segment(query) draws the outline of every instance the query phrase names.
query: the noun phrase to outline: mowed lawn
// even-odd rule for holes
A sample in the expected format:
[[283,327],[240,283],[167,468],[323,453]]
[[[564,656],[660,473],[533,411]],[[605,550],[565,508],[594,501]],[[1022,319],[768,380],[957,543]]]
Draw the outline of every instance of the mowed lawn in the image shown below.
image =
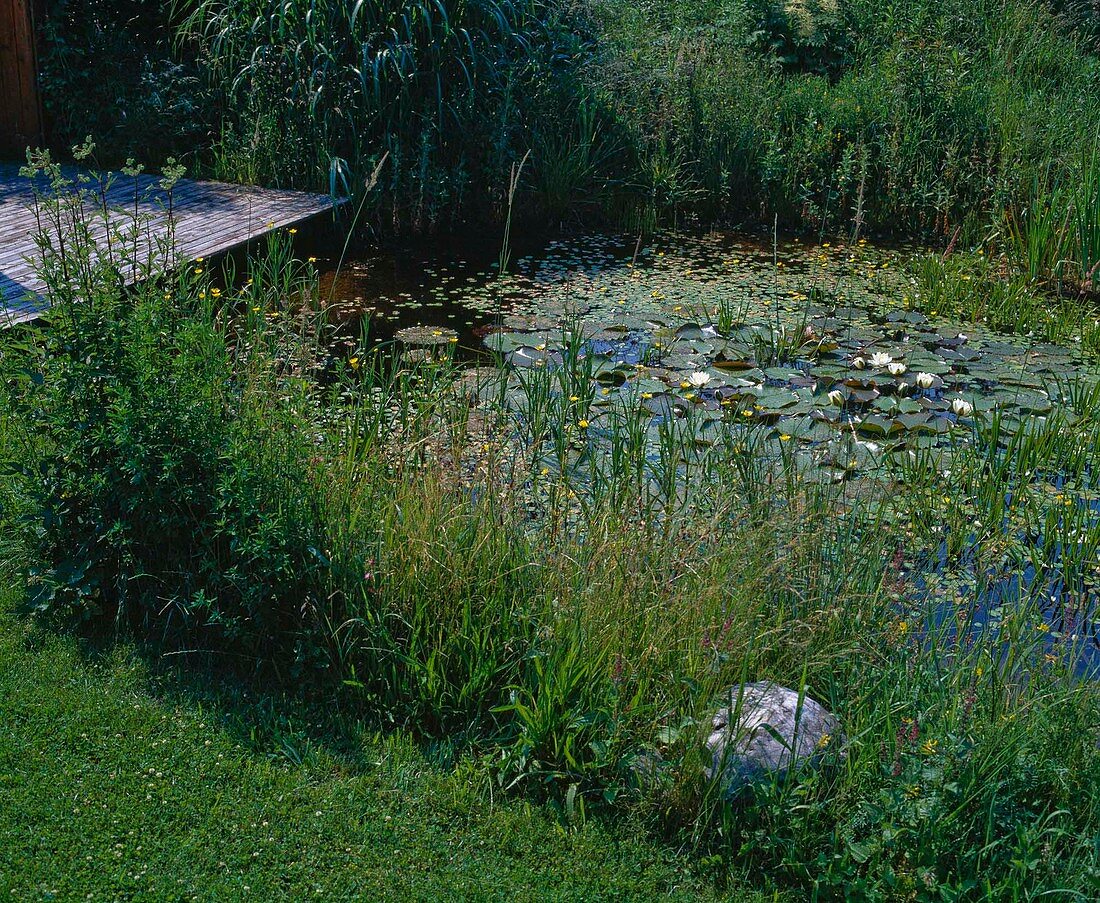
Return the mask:
[[474,768],[433,766],[411,742],[373,737],[358,739],[346,729],[326,741],[326,726],[310,725],[308,710],[286,702],[288,709],[200,676],[156,675],[126,646],[91,654],[71,638],[50,634],[12,612],[14,590],[1,591],[0,607],[0,900],[77,899],[187,900],[192,899],[467,899],[482,900],[718,899],[716,890],[683,871],[683,862],[658,846],[590,822],[570,831],[547,809],[490,792],[488,778]]

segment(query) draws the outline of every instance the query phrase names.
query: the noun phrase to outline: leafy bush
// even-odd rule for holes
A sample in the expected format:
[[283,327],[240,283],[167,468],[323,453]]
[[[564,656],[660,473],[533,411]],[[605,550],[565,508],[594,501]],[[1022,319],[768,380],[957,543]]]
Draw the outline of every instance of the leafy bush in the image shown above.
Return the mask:
[[845,20],[846,6],[836,0],[751,0],[745,4],[751,18],[749,46],[756,50],[774,55],[785,71],[818,74],[836,78],[852,63],[849,24]]
[[[25,492],[33,502],[34,519],[27,533],[35,562],[30,606],[59,620],[99,627],[116,622],[148,635],[203,636],[255,653],[277,650],[298,626],[323,565],[309,443],[296,429],[295,401],[287,385],[272,378],[262,334],[232,333],[218,326],[213,287],[200,267],[174,279],[151,280],[123,289],[122,258],[104,246],[94,250],[85,230],[91,213],[56,167],[43,163],[57,193],[40,198],[42,217],[63,222],[68,245],[63,252],[55,233],[41,233],[51,314],[50,328],[25,340],[11,398],[17,416],[34,435],[40,454],[22,462]],[[126,235],[116,235],[114,248],[126,247]]]
[[139,155],[148,163],[159,164],[170,156],[189,158],[207,143],[212,124],[209,115],[210,102],[191,58],[174,52],[172,23],[165,4],[146,0],[93,0],[78,2],[62,1],[50,4],[40,44],[40,80],[53,143],[67,149],[92,134],[106,163],[120,164],[129,155]]

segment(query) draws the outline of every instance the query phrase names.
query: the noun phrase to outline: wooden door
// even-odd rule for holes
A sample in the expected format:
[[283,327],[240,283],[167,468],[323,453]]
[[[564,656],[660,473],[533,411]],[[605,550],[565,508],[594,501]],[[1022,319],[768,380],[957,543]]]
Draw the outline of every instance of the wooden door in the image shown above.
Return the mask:
[[41,110],[38,92],[32,0],[0,0],[0,153],[22,159],[27,146],[41,143]]

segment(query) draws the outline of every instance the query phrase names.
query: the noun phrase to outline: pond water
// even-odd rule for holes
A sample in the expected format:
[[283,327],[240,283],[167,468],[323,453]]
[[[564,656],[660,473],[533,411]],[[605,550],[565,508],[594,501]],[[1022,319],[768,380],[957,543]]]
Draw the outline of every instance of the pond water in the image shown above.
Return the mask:
[[[497,238],[474,236],[443,243],[351,257],[336,273],[335,260],[320,259],[321,296],[332,299],[338,318],[350,332],[369,314],[371,338],[385,341],[413,324],[457,333],[459,354],[470,359],[503,359],[515,369],[510,398],[519,417],[529,417],[535,371],[560,369],[574,334],[581,337],[593,389],[570,398],[587,447],[611,436],[618,413],[629,407],[644,415],[651,456],[657,455],[662,421],[688,419],[700,442],[718,430],[750,433],[760,454],[781,457],[803,480],[828,485],[866,479],[888,486],[898,479],[898,456],[929,461],[949,475],[953,457],[976,425],[995,420],[1004,438],[993,444],[1010,449],[1013,435],[1057,419],[1070,427],[1081,419],[1082,401],[1100,379],[1096,366],[1076,349],[994,332],[978,324],[955,324],[916,303],[919,287],[906,265],[921,249],[867,243],[815,242],[722,232],[662,234],[649,239],[588,234],[516,249],[505,276],[497,277]],[[954,579],[954,592],[981,584],[986,603],[975,619],[979,627],[996,618],[1008,599],[1041,585],[1049,616],[1044,625],[1052,639],[1088,646],[1087,661],[1096,664],[1097,632],[1091,616],[1096,595],[1100,471],[1086,457],[1068,472],[1033,473],[1006,481],[1000,495],[1036,495],[1024,516],[1011,498],[999,515],[1005,532],[1046,550],[1046,565]],[[943,584],[951,567],[931,555],[923,586]],[[547,467],[568,468],[559,450],[556,460],[547,453]],[[967,562],[966,547],[980,541],[968,531],[959,561]]]
[[904,270],[915,249],[804,243],[794,238],[773,249],[767,241],[726,233],[661,236],[641,247],[627,239],[593,235],[549,243],[514,260],[509,274],[498,280],[492,248],[483,244],[437,246],[346,260],[338,275],[322,260],[321,296],[334,298],[339,316],[352,325],[369,313],[372,339],[388,340],[402,327],[420,324],[455,330],[465,356],[478,356],[494,349],[519,368],[556,362],[565,321],[577,323],[602,370],[622,370],[615,389],[674,397],[679,404],[688,380],[699,417],[722,419],[731,405],[808,446],[854,429],[868,439],[904,438],[907,448],[940,445],[938,437],[962,418],[997,410],[1008,426],[1052,413],[1060,386],[1097,380],[1096,366],[1072,349],[994,333],[977,325],[959,325],[910,309],[916,283]]

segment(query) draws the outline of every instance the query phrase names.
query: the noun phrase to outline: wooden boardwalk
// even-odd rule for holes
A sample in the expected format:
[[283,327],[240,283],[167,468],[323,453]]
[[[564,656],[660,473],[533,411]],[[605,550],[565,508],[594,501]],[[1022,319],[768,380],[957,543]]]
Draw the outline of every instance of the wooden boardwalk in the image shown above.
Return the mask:
[[[213,256],[242,245],[269,232],[294,225],[333,208],[336,203],[329,196],[205,181],[180,180],[173,189],[173,216],[176,254],[187,260]],[[37,228],[32,180],[19,176],[17,165],[0,164],[0,327],[39,318],[49,306],[42,296],[45,287],[35,273],[38,250],[34,238]],[[139,198],[137,214],[142,245],[151,250],[168,236],[167,198],[156,175],[116,176],[107,195],[112,227],[133,228],[135,191]],[[99,218],[93,234],[99,244],[105,239],[106,227]]]

